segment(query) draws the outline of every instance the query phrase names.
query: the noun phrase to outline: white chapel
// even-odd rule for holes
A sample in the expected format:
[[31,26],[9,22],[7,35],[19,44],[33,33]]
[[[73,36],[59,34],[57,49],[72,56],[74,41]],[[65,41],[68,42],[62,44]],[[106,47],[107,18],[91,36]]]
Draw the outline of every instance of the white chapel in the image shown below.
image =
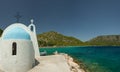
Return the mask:
[[31,23],[28,27],[21,23],[16,23],[12,24],[5,29],[0,40],[0,64],[4,71],[7,72],[26,72],[32,68],[34,66],[35,62],[35,57],[40,56],[38,45],[36,34],[35,24],[34,26],[33,21],[32,19],[31,22]]

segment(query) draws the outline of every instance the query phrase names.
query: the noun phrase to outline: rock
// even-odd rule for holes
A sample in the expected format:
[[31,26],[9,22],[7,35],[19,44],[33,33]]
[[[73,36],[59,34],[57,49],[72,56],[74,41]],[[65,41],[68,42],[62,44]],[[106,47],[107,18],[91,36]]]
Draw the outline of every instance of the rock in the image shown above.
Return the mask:
[[64,56],[70,68],[71,72],[86,72],[82,69],[80,69],[80,66],[75,62],[74,61],[72,57],[67,54],[63,53],[59,53],[59,54]]
[[54,55],[58,55],[58,52],[56,51],[55,50]]
[[69,59],[68,64],[72,67],[79,68],[79,65],[76,63],[70,60]]

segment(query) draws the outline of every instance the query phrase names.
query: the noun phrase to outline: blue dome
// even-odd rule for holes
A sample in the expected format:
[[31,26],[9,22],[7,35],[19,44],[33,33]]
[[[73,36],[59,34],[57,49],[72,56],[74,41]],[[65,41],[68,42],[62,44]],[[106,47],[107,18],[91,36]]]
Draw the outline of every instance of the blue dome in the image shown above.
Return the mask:
[[26,32],[23,28],[19,27],[13,27],[11,28],[10,28],[6,31],[2,37],[4,38],[2,39],[21,39],[30,40],[30,36],[29,33]]

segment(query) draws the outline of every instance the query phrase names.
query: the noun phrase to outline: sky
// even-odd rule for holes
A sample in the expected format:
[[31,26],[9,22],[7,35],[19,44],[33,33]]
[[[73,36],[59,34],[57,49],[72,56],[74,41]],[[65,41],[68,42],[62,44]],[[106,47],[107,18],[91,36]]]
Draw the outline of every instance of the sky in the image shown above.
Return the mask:
[[72,36],[77,38],[83,41],[85,41],[89,40],[94,37],[101,35],[119,35],[120,33],[120,0],[0,0],[0,28],[4,30],[6,27],[16,22],[16,18],[14,17],[16,14],[16,12],[20,12],[20,14],[22,17],[21,19],[20,17],[20,22],[28,26],[30,23],[30,19],[34,19],[34,24],[36,25],[37,33],[38,34],[40,34],[44,32],[52,31],[56,31],[60,33],[68,36]]

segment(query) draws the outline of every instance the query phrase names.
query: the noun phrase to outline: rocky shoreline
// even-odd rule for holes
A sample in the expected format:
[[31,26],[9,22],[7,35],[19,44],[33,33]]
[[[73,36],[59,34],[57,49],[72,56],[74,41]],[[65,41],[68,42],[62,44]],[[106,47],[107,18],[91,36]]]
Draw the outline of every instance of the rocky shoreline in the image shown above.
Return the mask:
[[[57,55],[55,56],[59,55],[63,56],[65,59],[69,67],[70,72],[85,72],[85,70],[80,67],[80,65],[73,61],[75,60],[70,56],[69,55],[64,53],[60,53],[54,52],[54,55]],[[42,72],[40,71],[39,71],[38,67],[39,69],[40,65],[39,62],[40,64],[40,58],[42,57],[37,57],[36,59],[37,63],[36,61],[36,66],[29,71],[27,72]],[[59,70],[59,72],[60,72],[60,71]]]
[[63,53],[57,53],[57,51],[53,54],[58,55],[56,54],[63,55],[67,61],[68,64],[70,68],[71,72],[85,72],[84,68],[83,70],[82,67],[81,68],[79,64],[75,62],[73,58],[67,54]]

